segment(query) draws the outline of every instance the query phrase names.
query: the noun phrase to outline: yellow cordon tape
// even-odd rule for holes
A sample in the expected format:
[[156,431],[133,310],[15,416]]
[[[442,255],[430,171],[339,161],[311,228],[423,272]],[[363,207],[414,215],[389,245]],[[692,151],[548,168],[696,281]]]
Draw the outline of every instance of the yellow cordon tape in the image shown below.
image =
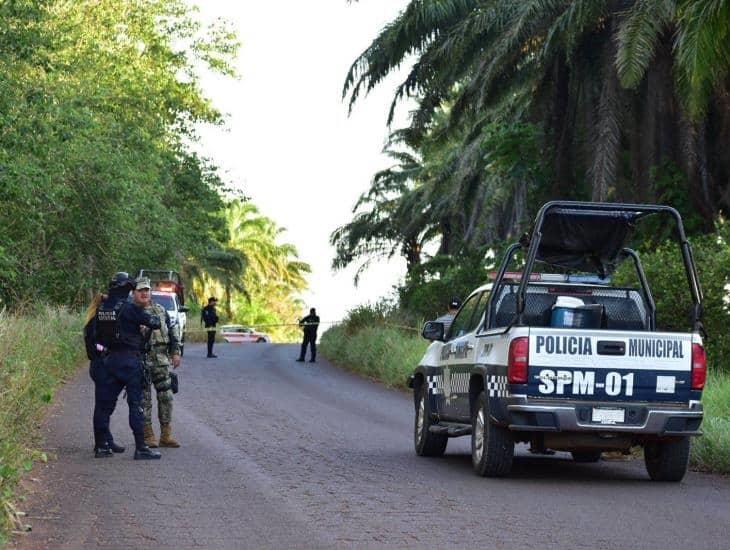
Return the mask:
[[401,325],[394,324],[390,323],[384,323],[385,326],[389,326],[392,327],[397,328],[414,331],[416,332],[420,332],[420,329],[412,327]]
[[[248,328],[279,327],[290,326],[304,327],[304,326],[329,325],[333,325],[342,323],[342,321],[328,321],[330,322],[310,323],[301,324],[295,323],[265,324],[250,324],[240,323],[241,326]],[[408,326],[390,323],[382,323],[385,326],[402,329],[411,331],[420,332],[421,329]],[[208,329],[202,328],[198,328],[194,329],[186,329],[186,332],[209,332]],[[215,332],[220,332],[220,328],[216,328]]]
[[[306,323],[302,324],[296,323],[263,324],[258,324],[254,323],[250,324],[242,323],[232,323],[232,325],[239,325],[245,328],[254,328],[254,329],[266,327],[278,327],[293,326],[298,327],[311,326],[315,326],[327,324],[332,325],[341,323],[343,321],[328,321],[330,322],[310,323]],[[186,328],[185,332],[209,332],[209,330],[205,328],[200,328],[190,329]],[[220,327],[216,327],[215,332],[220,332]]]

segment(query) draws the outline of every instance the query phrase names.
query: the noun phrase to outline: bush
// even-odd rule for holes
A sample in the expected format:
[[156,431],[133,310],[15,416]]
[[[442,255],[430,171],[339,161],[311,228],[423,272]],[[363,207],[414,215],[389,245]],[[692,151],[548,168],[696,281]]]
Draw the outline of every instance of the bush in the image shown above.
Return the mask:
[[52,400],[55,389],[60,382],[76,371],[85,354],[81,336],[82,323],[79,316],[73,315],[64,309],[42,309],[26,316],[10,315],[4,312],[0,312],[0,545],[11,527],[19,521],[12,502],[13,489],[21,473],[30,469],[34,459],[46,459],[43,454],[33,449],[34,443],[32,437],[44,407]]
[[[730,229],[723,223],[716,234],[702,236],[691,239],[698,275],[704,295],[702,322],[707,333],[705,343],[710,369],[725,369],[726,374],[730,372],[730,363],[722,361],[730,355],[730,333],[725,329],[730,323],[730,312],[728,308],[728,287],[730,272]],[[657,308],[657,328],[661,330],[686,332],[691,329],[690,322],[691,299],[680,251],[676,242],[665,242],[649,252],[642,252],[640,256]],[[615,275],[616,283],[636,285],[632,267],[626,261]]]
[[373,378],[393,387],[405,388],[407,379],[423,355],[428,345],[416,332],[409,332],[402,329],[385,326],[364,327],[353,333],[349,333],[345,324],[329,328],[322,336],[320,346],[321,353],[335,363],[348,369]]
[[342,323],[327,330],[321,337],[320,348],[322,354],[337,364],[354,371],[377,379],[391,386],[405,388],[406,380],[420,360],[428,344],[420,336],[420,329],[406,318],[386,300],[375,304],[370,304],[359,306],[349,312]]
[[716,373],[708,377],[707,383],[702,400],[705,410],[705,418],[702,425],[704,435],[693,440],[691,459],[693,466],[700,469],[722,473],[730,473],[730,376]]
[[414,268],[408,277],[404,285],[398,289],[401,309],[412,319],[421,319],[432,320],[446,312],[448,304],[452,297],[458,297],[463,301],[475,289],[488,281],[488,269],[495,267],[484,259],[484,250],[472,256],[437,256],[428,262]]

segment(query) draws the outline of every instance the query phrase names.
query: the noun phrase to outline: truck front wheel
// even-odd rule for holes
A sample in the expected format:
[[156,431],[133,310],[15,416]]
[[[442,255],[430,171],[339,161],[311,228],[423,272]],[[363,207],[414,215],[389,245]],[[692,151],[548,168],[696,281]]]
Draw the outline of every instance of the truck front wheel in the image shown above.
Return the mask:
[[481,476],[494,477],[507,475],[511,471],[514,453],[514,440],[511,433],[506,428],[495,425],[490,420],[488,402],[485,393],[481,392],[476,401],[472,415],[472,435],[471,439],[472,461],[475,472]]
[[440,456],[444,454],[448,441],[447,436],[430,432],[429,427],[433,424],[431,416],[431,412],[427,382],[420,385],[417,402],[414,426],[414,442],[417,455],[422,456]]
[[683,437],[675,440],[654,442],[648,443],[644,447],[644,454],[646,469],[651,479],[655,481],[681,481],[686,473],[689,459],[690,443],[689,437]]

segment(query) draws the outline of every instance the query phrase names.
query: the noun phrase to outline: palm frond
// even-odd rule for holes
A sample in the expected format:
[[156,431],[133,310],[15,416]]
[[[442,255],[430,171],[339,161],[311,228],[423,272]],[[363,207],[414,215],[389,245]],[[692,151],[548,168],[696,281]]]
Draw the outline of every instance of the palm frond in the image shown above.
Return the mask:
[[676,4],[675,0],[636,0],[632,8],[620,15],[618,30],[615,37],[617,44],[616,67],[621,85],[626,88],[636,87],[642,80],[651,61],[655,54],[656,46],[661,35],[670,29],[670,24],[675,14]]
[[730,76],[730,0],[682,0],[678,7],[678,31],[675,49],[678,71],[678,81],[691,116],[696,119],[706,112],[709,98],[713,90],[727,81]]

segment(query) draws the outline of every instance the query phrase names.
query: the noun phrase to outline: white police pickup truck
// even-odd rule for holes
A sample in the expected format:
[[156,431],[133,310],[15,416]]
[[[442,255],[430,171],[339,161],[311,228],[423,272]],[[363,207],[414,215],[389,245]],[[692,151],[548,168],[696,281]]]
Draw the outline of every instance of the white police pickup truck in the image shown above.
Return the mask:
[[[666,206],[568,202],[549,202],[540,209],[530,236],[507,250],[493,284],[477,288],[464,303],[445,335],[443,323],[427,322],[422,335],[433,342],[410,378],[415,404],[414,443],[418,456],[443,455],[450,437],[471,435],[473,469],[481,476],[500,476],[510,473],[516,442],[529,443],[533,452],[569,451],[577,462],[599,461],[602,451],[628,452],[632,446],[643,446],[647,472],[653,480],[680,481],[687,470],[691,436],[699,435],[704,411],[700,402],[707,367],[701,332],[702,295],[691,250],[678,211]],[[657,331],[655,304],[638,255],[625,246],[637,225],[648,215],[665,215],[674,221],[693,306],[690,313],[691,333]],[[609,275],[622,259],[633,263],[637,287],[612,286]],[[507,272],[514,261],[519,261],[518,272]]]

